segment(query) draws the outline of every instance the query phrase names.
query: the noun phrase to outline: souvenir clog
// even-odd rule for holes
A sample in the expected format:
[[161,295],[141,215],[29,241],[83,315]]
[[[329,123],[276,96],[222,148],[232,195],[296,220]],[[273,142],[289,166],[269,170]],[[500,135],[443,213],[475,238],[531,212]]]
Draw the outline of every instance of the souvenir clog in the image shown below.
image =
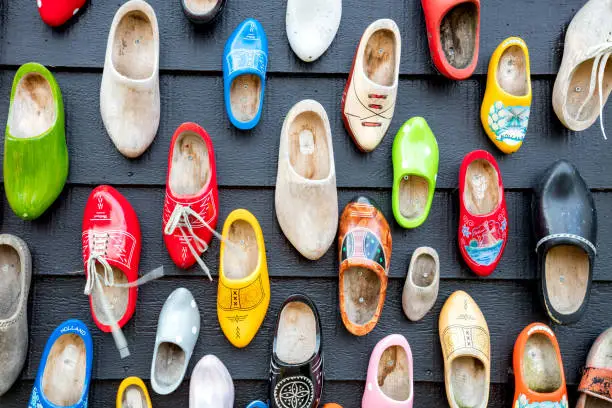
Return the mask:
[[133,158],[140,156],[152,143],[157,133],[160,117],[159,66],[159,31],[157,19],[153,8],[144,0],[130,0],[121,6],[114,17],[109,34],[100,92],[100,108],[103,121],[108,134],[118,150],[126,157]]
[[268,61],[268,41],[262,25],[257,20],[250,18],[242,22],[231,35],[224,48],[223,60],[224,94],[226,111],[231,123],[238,129],[246,130],[254,128],[261,118],[266,80],[266,73]]
[[577,403],[576,408],[612,408],[612,329],[611,327],[598,336],[588,355],[585,368],[578,389],[581,393]]
[[333,242],[336,234],[338,221],[338,205],[336,185],[336,176],[330,125],[325,109],[315,100],[305,100],[296,104],[286,116],[281,133],[275,196],[275,206],[278,222],[286,237],[301,254],[310,260],[316,260],[325,254]]
[[612,6],[608,0],[589,0],[576,14],[569,25],[565,36],[563,58],[554,84],[552,102],[554,110],[560,121],[568,128],[575,131],[580,131],[588,128],[600,117],[601,130],[605,138],[605,132],[602,115],[604,106],[612,91],[612,71],[610,63],[612,59]]
[[190,291],[184,288],[178,288],[171,293],[164,304],[159,316],[150,376],[152,389],[158,394],[165,395],[172,393],[182,382],[199,335],[200,327],[200,314],[196,303]]
[[141,237],[140,226],[135,211],[125,197],[112,187],[103,185],[94,189],[88,198],[83,216],[82,237],[82,253],[87,279],[85,294],[89,296],[92,317],[99,329],[105,332],[112,332],[117,346],[123,358],[129,356],[129,350],[124,337],[120,334],[120,330],[133,316],[137,298],[137,285],[127,285],[137,281],[141,247]]
[[147,388],[143,381],[137,377],[128,377],[121,382],[116,399],[116,408],[152,408],[152,404],[150,398]]
[[342,96],[342,117],[346,129],[359,149],[364,152],[372,151],[379,145],[386,133],[393,117],[396,102],[401,54],[401,40],[398,25],[391,19],[381,19],[374,22],[367,27],[358,45],[351,70]]
[[424,13],[430,51],[434,64],[438,71],[449,79],[458,80],[466,79],[472,75],[477,65],[479,49],[480,21],[480,0],[421,0]]
[[478,306],[468,294],[462,291],[456,291],[446,301],[440,313],[439,322],[439,332],[444,362],[444,375],[447,398],[450,408],[472,407],[477,408],[486,408],[488,403],[490,383],[490,336],[488,327],[484,317]]
[[226,4],[227,0],[180,0],[185,14],[193,23],[204,24],[213,22],[222,12]]
[[545,171],[534,191],[532,202],[532,218],[535,234],[538,273],[540,277],[541,299],[551,319],[557,324],[569,324],[577,322],[586,310],[590,294],[596,252],[597,236],[597,214],[592,194],[576,168],[569,162],[562,160],[555,163]]
[[491,154],[482,150],[477,150],[466,155],[461,165],[459,178],[460,212],[458,239],[460,252],[468,267],[476,274],[482,276],[488,276],[494,271],[503,253],[508,238],[508,217],[501,174],[497,163]]
[[27,309],[32,271],[32,262],[30,252],[26,243],[18,237],[7,234],[0,234],[0,349],[3,357],[0,361],[0,396],[6,393],[19,376],[26,360],[28,345],[28,328]]
[[249,408],[268,408],[268,404],[265,403],[261,401],[253,401],[246,407]]
[[80,320],[67,320],[58,326],[50,336],[44,349],[29,403],[27,408],[55,408],[59,407],[82,408],[87,408],[93,361],[93,340],[87,327]]
[[338,404],[334,403],[328,403],[324,405],[323,408],[342,408],[342,406]]
[[270,380],[269,387],[269,408],[318,408],[322,394],[324,379],[324,364],[321,323],[317,308],[308,296],[297,294],[288,297],[281,307],[277,319],[272,351]]
[[378,205],[370,198],[363,196],[357,196],[350,201],[343,210],[340,220],[338,242],[339,264],[339,289],[340,309],[343,322],[348,331],[355,335],[362,336],[373,330],[379,319],[385,301],[392,247],[392,239],[389,226]]
[[225,240],[221,241],[219,267],[219,280],[217,300],[217,313],[220,326],[227,339],[235,346],[241,348],[246,347],[256,335],[266,315],[270,300],[270,287],[266,256],[265,245],[261,228],[256,218],[249,211],[242,209],[232,211],[225,221],[222,234]]
[[394,216],[399,225],[405,228],[416,228],[424,223],[429,213],[434,195],[437,177],[439,157],[438,145],[435,137],[424,118],[419,117],[413,117],[402,125],[395,137],[392,150],[393,172],[392,204]]
[[402,301],[403,310],[406,316],[412,321],[417,321],[423,318],[435,304],[438,295],[440,275],[440,266],[438,254],[435,249],[428,247],[420,247],[415,250],[412,256],[405,283],[403,290]]
[[87,0],[37,0],[38,10],[43,21],[48,25],[52,27],[57,27],[62,25],[79,12],[79,11],[85,4]]
[[399,334],[392,334],[379,341],[373,351],[370,357],[365,389],[362,400],[361,408],[412,408],[414,396],[413,375],[413,362],[411,349],[405,337]]
[[495,145],[503,152],[507,154],[516,152],[522,145],[527,130],[532,98],[529,55],[527,46],[521,38],[511,37],[502,42],[493,53],[489,64],[486,90],[481,108],[481,119],[484,130]]
[[513,357],[513,368],[515,379],[515,390],[513,408],[533,408],[538,407],[567,408],[567,393],[562,361],[559,346],[555,335],[549,327],[540,323],[532,323],[521,332],[515,343]]
[[35,63],[26,63],[19,68],[13,81],[5,138],[4,155],[4,186],[9,204],[16,215],[27,220],[37,219],[55,201],[63,189],[68,173],[68,151],[66,145],[63,102],[60,89],[52,74],[42,65]]
[[202,253],[207,250],[218,221],[219,208],[215,158],[213,145],[210,137],[204,129],[195,123],[183,123],[175,132],[170,144],[162,227],[164,232],[164,241],[170,256],[176,265],[182,268],[189,268],[197,262],[208,275],[211,280],[210,273],[201,258]]
[[339,27],[342,13],[342,0],[288,0],[286,12],[286,32],[291,47],[297,56],[304,62],[311,62],[316,60],[328,49],[335,37]]
[[197,363],[193,370],[190,382],[189,403],[189,408],[234,408],[234,385],[230,374],[224,364],[215,355],[206,355]]

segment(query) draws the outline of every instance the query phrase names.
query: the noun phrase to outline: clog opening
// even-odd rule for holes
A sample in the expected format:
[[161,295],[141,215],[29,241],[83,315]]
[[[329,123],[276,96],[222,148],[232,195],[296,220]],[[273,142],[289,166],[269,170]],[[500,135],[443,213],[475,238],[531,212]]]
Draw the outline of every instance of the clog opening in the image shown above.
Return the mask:
[[86,348],[83,339],[76,334],[70,333],[62,335],[56,339],[48,355],[42,378],[42,384],[43,392],[47,400],[59,407],[72,406],[78,403],[82,396],[85,384],[86,370]]
[[3,282],[0,286],[0,320],[6,320],[12,318],[17,312],[19,308],[23,290],[21,282],[22,278],[21,261],[18,252],[11,245],[0,245],[0,282]]
[[32,72],[23,76],[18,82],[10,108],[8,120],[8,125],[11,135],[17,138],[29,138],[38,136],[50,129],[55,123],[57,116],[57,111],[51,87],[46,78],[38,73]]
[[232,82],[230,90],[230,98],[231,112],[233,116],[237,121],[247,123],[254,119],[258,113],[261,102],[260,98],[262,86],[260,77],[253,74],[245,74],[236,77]]
[[[565,108],[569,117],[577,121],[593,121],[600,113],[599,97],[600,91],[599,82],[597,76],[602,66],[597,67],[593,72],[594,57],[583,62],[576,67],[570,77],[568,90],[565,103]],[[606,66],[604,70],[602,95],[604,105],[612,90],[612,57],[607,62]],[[591,81],[595,81],[593,94],[590,91]]]
[[498,64],[496,76],[498,82],[501,88],[506,92],[515,96],[526,96],[529,92],[529,80],[527,70],[527,58],[523,49],[517,45],[512,45],[504,50]]
[[161,389],[167,389],[173,387],[176,383],[180,381],[186,367],[186,355],[184,350],[176,344],[168,342],[162,342],[158,348],[153,375],[156,382]]
[[314,355],[316,348],[317,323],[313,310],[305,303],[298,301],[287,303],[282,311],[279,319],[276,343],[276,356],[283,362],[287,364],[301,364],[306,362]]
[[466,2],[457,5],[448,12],[442,20],[440,27],[440,37],[442,48],[448,63],[456,69],[463,69],[469,66],[473,62],[476,46],[476,38],[478,27],[479,16],[477,7],[474,3]]
[[259,258],[259,248],[255,231],[251,224],[243,220],[234,220],[230,226],[227,238],[230,242],[240,248],[244,251],[244,256],[240,256],[235,252],[225,247],[223,255],[223,271],[225,276],[229,279],[242,279],[247,277],[256,271]]
[[363,69],[369,79],[378,85],[387,86],[392,86],[397,76],[396,69],[396,39],[394,34],[391,30],[385,29],[380,29],[372,34],[368,40],[365,50],[363,60]]
[[549,337],[540,333],[535,333],[527,339],[523,353],[523,357],[521,367],[521,373],[528,388],[533,391],[540,393],[551,393],[559,389],[562,383],[560,362],[557,358],[555,349]]
[[400,180],[399,191],[399,207],[401,215],[410,221],[418,219],[424,215],[428,201],[429,189],[429,184],[425,178],[415,175],[406,175]]
[[408,359],[407,354],[404,348],[400,346],[391,346],[384,351],[378,364],[378,373],[377,378],[378,384],[381,390],[386,396],[395,401],[405,401],[409,399],[412,393],[412,382],[410,376]]
[[498,174],[493,166],[489,161],[482,159],[476,159],[468,165],[464,181],[465,185],[463,197],[464,204],[470,213],[476,215],[482,215],[489,214],[499,206],[501,198],[500,194]]
[[200,135],[191,131],[185,131],[178,136],[173,147],[173,152],[171,160],[172,163],[169,174],[169,182],[171,191],[176,195],[185,196],[193,196],[198,194],[207,184],[211,176],[211,172],[208,151],[206,144]]
[[418,287],[425,288],[429,287],[434,283],[437,273],[437,266],[436,261],[433,256],[428,253],[420,253],[413,264],[411,271],[411,278],[414,285]]
[[203,15],[207,14],[212,11],[220,0],[184,0],[185,7],[189,10],[190,13],[198,15]]
[[372,320],[376,312],[379,303],[381,282],[377,274],[369,269],[358,266],[352,266],[345,271],[343,279],[345,311],[346,315],[352,324],[360,326],[364,325]]
[[560,314],[568,315],[576,312],[584,302],[588,286],[590,261],[587,253],[580,247],[569,245],[560,245],[552,248],[547,252],[545,260],[545,273],[547,292],[551,307]]
[[138,386],[134,385],[129,385],[124,391],[122,399],[122,404],[121,408],[147,408],[148,404],[144,393],[142,389]]
[[115,69],[118,73],[132,80],[141,80],[149,78],[153,76],[156,64],[156,47],[153,30],[153,26],[148,16],[143,11],[131,11],[123,16],[117,26],[113,41],[112,56],[112,62]]
[[[120,321],[127,311],[129,296],[129,288],[124,287],[101,285],[94,284],[91,296],[93,311],[100,323],[109,326],[114,322],[109,321],[105,312],[102,296],[105,296],[110,307],[108,311],[116,322]],[[128,280],[125,274],[117,267],[111,266],[113,273],[115,284],[127,284]],[[100,263],[96,263],[96,272],[100,277],[104,277],[104,267]],[[101,287],[102,293],[100,291]]]
[[301,113],[295,117],[289,128],[289,141],[290,163],[294,170],[302,177],[312,180],[319,180],[327,178],[330,172],[330,166],[329,147],[327,141],[327,134],[325,125],[323,120],[317,113],[310,111],[306,111]]
[[453,360],[451,364],[451,385],[450,390],[452,398],[455,402],[456,406],[464,408],[481,408],[488,397],[488,392],[487,385],[488,379],[486,370],[483,364],[479,359],[468,356],[462,356]]

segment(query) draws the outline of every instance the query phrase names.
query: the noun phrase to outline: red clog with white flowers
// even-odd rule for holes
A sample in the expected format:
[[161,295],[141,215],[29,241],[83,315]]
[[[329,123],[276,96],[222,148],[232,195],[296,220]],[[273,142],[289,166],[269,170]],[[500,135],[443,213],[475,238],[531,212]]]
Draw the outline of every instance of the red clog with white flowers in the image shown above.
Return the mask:
[[508,217],[502,180],[498,165],[491,154],[482,150],[477,150],[466,155],[460,168],[459,185],[460,201],[459,238],[459,249],[466,263],[473,272],[481,276],[488,276],[494,271],[503,253],[508,238]]
[[166,194],[163,212],[163,228],[165,245],[174,263],[181,268],[189,268],[197,262],[210,277],[208,270],[200,257],[208,247],[217,224],[219,215],[218,192],[213,144],[209,135],[202,127],[194,123],[184,123],[176,130],[171,141],[168,159],[168,170],[166,182]]
[[60,26],[67,22],[72,16],[76,15],[81,8],[85,5],[86,0],[37,0],[37,4],[42,20],[48,25],[54,27]]

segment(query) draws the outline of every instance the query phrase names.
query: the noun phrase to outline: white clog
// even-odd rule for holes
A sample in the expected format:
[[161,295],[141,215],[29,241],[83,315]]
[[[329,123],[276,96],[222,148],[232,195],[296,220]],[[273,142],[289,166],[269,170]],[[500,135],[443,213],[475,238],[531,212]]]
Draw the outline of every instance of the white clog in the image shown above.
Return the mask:
[[224,364],[215,355],[205,355],[197,364],[193,370],[190,382],[190,387],[189,408],[233,408],[235,394],[233,382],[230,374]]

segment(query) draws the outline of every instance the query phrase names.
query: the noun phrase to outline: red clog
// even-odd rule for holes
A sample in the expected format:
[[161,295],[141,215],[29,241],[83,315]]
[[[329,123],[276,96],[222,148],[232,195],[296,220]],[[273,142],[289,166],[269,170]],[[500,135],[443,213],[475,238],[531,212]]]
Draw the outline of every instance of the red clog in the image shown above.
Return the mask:
[[67,22],[72,16],[76,15],[79,10],[85,5],[86,0],[37,0],[37,4],[42,20],[48,25],[54,27],[60,26]]
[[170,256],[176,265],[182,268],[189,268],[197,262],[209,275],[208,270],[200,258],[201,254],[207,249],[217,224],[219,212],[216,170],[213,145],[209,135],[203,128],[194,123],[184,123],[176,130],[171,141],[168,159],[168,170],[166,182],[166,194],[163,212],[163,221],[164,241]]
[[459,231],[459,249],[466,263],[473,272],[481,276],[488,276],[494,271],[501,257],[507,241],[508,231],[507,211],[502,180],[498,165],[491,154],[482,150],[477,150],[466,155],[461,165],[459,178],[460,208]]
[[440,73],[451,79],[462,80],[471,76],[477,66],[479,48],[480,14],[480,0],[422,0],[422,5],[425,17],[429,46],[433,62]]

